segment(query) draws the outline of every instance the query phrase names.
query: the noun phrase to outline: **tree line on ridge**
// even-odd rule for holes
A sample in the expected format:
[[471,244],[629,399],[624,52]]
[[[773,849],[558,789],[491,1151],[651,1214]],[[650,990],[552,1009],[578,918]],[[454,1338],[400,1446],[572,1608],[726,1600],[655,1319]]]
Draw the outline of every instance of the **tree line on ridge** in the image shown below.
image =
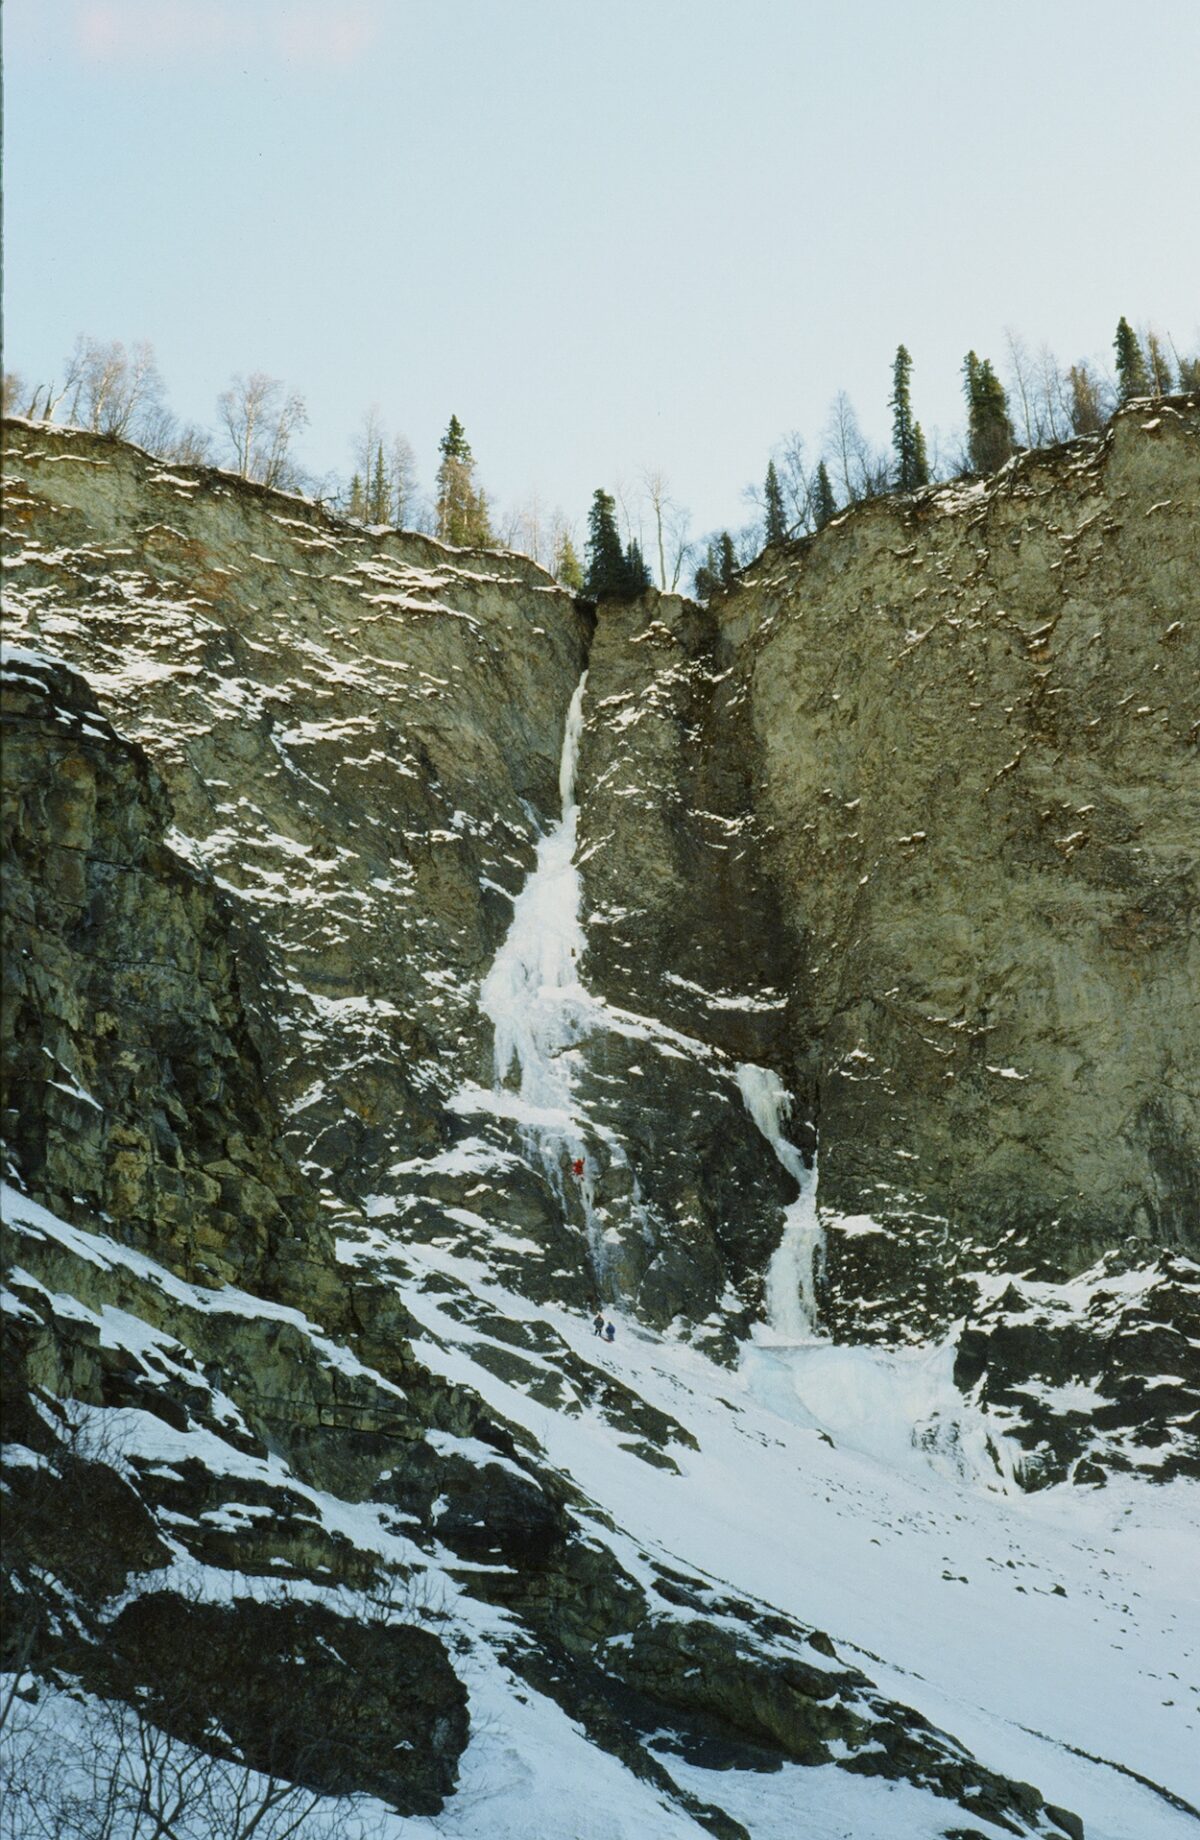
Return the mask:
[[701,600],[727,589],[763,548],[817,531],[848,506],[892,492],[907,493],[955,476],[987,476],[1017,453],[1101,431],[1118,407],[1138,397],[1200,389],[1200,356],[1183,355],[1153,328],[1139,335],[1123,315],[1116,329],[1112,375],[1082,359],[1064,368],[1045,345],[1034,355],[1017,335],[1008,333],[1004,379],[990,360],[968,351],[961,370],[966,424],[950,444],[930,443],[913,409],[911,353],[899,344],[891,369],[891,449],[875,449],[864,436],[846,392],[836,395],[813,464],[800,434],[792,433],[770,455],[762,485],[745,488],[752,515],[740,528],[692,538],[689,515],[660,469],[645,469],[635,483],[597,489],[588,512],[582,563],[577,526],[558,508],[548,511],[536,495],[502,516],[478,481],[476,463],[462,423],[453,413],[439,445],[432,497],[422,495],[414,450],[404,434],[390,433],[376,405],[366,411],[352,443],[353,469],[348,481],[336,472],[314,477],[297,458],[296,441],[309,420],[304,395],[264,372],[235,375],[217,398],[217,431],[179,420],[169,408],[152,346],[79,337],[59,383],[27,385],[11,371],[3,377],[3,413],[70,425],[135,442],[169,463],[225,465],[240,476],[271,488],[304,492],[368,527],[414,528],[455,546],[519,549],[550,570],[563,586],[597,600],[636,597],[652,586],[671,592],[686,581]]

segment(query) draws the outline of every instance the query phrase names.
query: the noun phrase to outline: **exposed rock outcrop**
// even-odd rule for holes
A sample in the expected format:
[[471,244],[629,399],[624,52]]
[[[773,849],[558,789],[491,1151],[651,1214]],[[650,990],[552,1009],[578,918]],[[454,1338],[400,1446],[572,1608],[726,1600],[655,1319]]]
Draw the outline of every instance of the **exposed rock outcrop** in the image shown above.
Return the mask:
[[[9,612],[29,641],[81,669],[124,735],[147,746],[174,805],[173,849],[204,864],[228,893],[230,939],[253,944],[241,960],[247,1005],[262,1021],[263,1074],[278,1105],[294,1119],[289,1139],[314,1175],[350,1197],[370,1191],[394,1158],[438,1142],[440,1098],[491,1056],[473,991],[506,928],[510,902],[530,865],[537,828],[556,810],[558,756],[566,708],[582,667],[589,622],[535,565],[495,552],[459,555],[415,534],[370,536],[311,505],[202,469],[169,469],[121,443],[9,423],[6,455]],[[272,985],[260,998],[246,961],[258,952]]]
[[240,961],[232,948],[230,906],[208,878],[195,875],[163,842],[172,812],[161,780],[142,749],[117,735],[75,672],[20,652],[7,659],[0,686],[4,732],[3,804],[4,896],[3,1116],[16,1178],[56,1210],[120,1221],[122,1237],[189,1277],[270,1287],[283,1266],[293,1265],[290,1282],[319,1296],[332,1242],[319,1233],[311,1193],[279,1146],[279,1118],[263,1089],[261,1056],[239,990]]
[[[803,1161],[819,1153],[819,1326],[845,1340],[918,1341],[960,1319],[956,1376],[967,1409],[1022,1451],[1027,1484],[1136,1468],[1178,1475],[1195,1425],[1196,1069],[1194,685],[1199,409],[1183,402],[1124,414],[1105,439],[1019,462],[990,484],[863,506],[810,542],[768,555],[712,609],[668,597],[590,610],[525,561],[341,523],[315,506],[83,435],[21,424],[9,428],[7,603],[19,649],[5,662],[5,1127],[15,1193],[6,1213],[6,1407],[21,1535],[9,1550],[10,1664],[145,1703],[182,1739],[209,1742],[211,1713],[231,1754],[332,1794],[364,1790],[405,1812],[434,1811],[453,1790],[479,1691],[543,1700],[701,1827],[732,1840],[749,1831],[695,1775],[804,1765],[914,1785],[997,1832],[1050,1833],[1061,1814],[878,1687],[823,1634],[716,1580],[671,1570],[572,1472],[558,1428],[587,1426],[590,1470],[681,1484],[701,1445],[682,1408],[574,1334],[589,1290],[735,1364],[766,1306],[766,1276]],[[544,1156],[539,1120],[497,1073],[479,988],[558,802],[562,725],[584,665],[589,671],[579,783],[587,1019],[564,1052],[584,1167]],[[239,1684],[208,1665],[229,1643],[254,1656]],[[69,1533],[85,1500],[102,1535],[85,1550]],[[309,1688],[332,1708],[328,1744],[315,1743]]]
[[[727,1073],[743,1057],[773,1064],[796,1099],[795,1142],[820,1151],[818,1198],[827,1234],[820,1290],[822,1324],[839,1336],[901,1339],[940,1330],[975,1300],[974,1274],[1011,1270],[1063,1282],[1112,1248],[1200,1250],[1200,1043],[1196,836],[1200,834],[1196,709],[1200,672],[1200,414],[1191,398],[1126,410],[1104,438],[1018,459],[993,480],[861,505],[806,542],[769,551],[707,616],[673,600],[601,613],[588,684],[593,713],[581,761],[582,861],[590,923],[587,975],[610,1004],[661,1018],[716,1053],[718,1069],[657,1064],[646,1105],[627,1104],[621,1128],[646,1144],[638,1166],[644,1217],[664,1224],[640,1266],[652,1271],[685,1216],[697,1254],[646,1301],[652,1319],[714,1307],[727,1277],[753,1298],[767,1234]],[[740,1201],[711,1177],[707,1149],[729,1174]],[[606,1039],[594,1059],[606,1071],[614,1050]]]

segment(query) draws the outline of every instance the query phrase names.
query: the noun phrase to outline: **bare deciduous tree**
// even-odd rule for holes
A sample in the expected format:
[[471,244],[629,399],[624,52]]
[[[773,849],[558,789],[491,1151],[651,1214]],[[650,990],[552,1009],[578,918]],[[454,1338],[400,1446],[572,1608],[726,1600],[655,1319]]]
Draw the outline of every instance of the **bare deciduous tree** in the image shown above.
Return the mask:
[[1071,432],[1070,401],[1067,379],[1049,345],[1044,342],[1038,352],[1036,363],[1036,393],[1043,440],[1055,442],[1067,439]]
[[648,468],[643,472],[642,482],[653,526],[660,588],[663,592],[674,592],[691,553],[690,530],[690,513],[673,498],[667,476],[660,468]]
[[[784,439],[772,456],[777,478],[783,497],[788,536],[795,536],[816,526],[816,466],[810,473],[806,463],[804,439],[798,431],[793,430]],[[765,511],[765,495],[762,485],[754,483],[744,488],[743,497],[759,511],[761,519]],[[762,544],[763,534],[760,524],[759,548]]]
[[392,437],[390,448],[390,480],[393,521],[397,528],[423,529],[427,526],[423,519],[415,454],[410,442],[400,433]]
[[545,566],[553,551],[549,549],[549,530],[541,497],[535,488],[525,500],[498,519],[495,529],[497,540],[502,547],[512,549],[527,556],[540,565]]
[[890,465],[887,455],[874,452],[861,431],[853,406],[846,392],[839,391],[832,404],[826,430],[826,439],[830,463],[841,484],[845,502],[854,503],[887,490],[890,479]]
[[3,1741],[6,1791],[0,1815],[0,1840],[214,1840],[344,1840],[352,1833],[360,1840],[382,1832],[382,1817],[369,1824],[361,1797],[332,1799],[279,1776],[255,1771],[245,1764],[201,1750],[176,1738],[121,1701],[102,1699],[82,1703],[43,1688],[34,1702],[21,1701]]
[[282,381],[259,371],[245,376],[237,375],[218,399],[219,418],[227,434],[236,471],[240,476],[270,487],[286,488],[297,483],[300,474],[290,452],[294,435],[308,423],[305,401],[298,392],[286,389]]
[[372,403],[364,412],[351,444],[354,478],[345,504],[352,515],[372,524],[390,524],[395,527],[430,531],[432,519],[428,509],[421,501],[415,456],[412,446],[403,434],[391,433],[378,403]]
[[1025,340],[1009,326],[1004,333],[1008,362],[1009,382],[1008,399],[1017,405],[1018,414],[1014,417],[1022,445],[1029,449],[1041,445],[1044,438],[1038,408],[1034,368]]
[[81,335],[69,364],[70,421],[93,432],[117,438],[130,438],[140,432],[141,424],[161,410],[163,388],[152,345],[143,340],[127,351],[121,340],[103,342]]
[[213,452],[213,437],[208,430],[191,423],[185,423],[176,427],[163,453],[164,458],[182,464],[200,465],[211,464]]

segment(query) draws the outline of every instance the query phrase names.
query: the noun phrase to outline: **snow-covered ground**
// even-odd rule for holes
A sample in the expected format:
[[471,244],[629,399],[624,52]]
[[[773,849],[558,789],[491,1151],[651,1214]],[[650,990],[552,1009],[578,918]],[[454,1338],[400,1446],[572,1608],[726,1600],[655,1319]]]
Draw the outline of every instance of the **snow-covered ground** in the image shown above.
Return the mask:
[[[961,1740],[991,1769],[1037,1784],[1048,1800],[1082,1813],[1090,1840],[1164,1840],[1195,1831],[1200,1790],[1200,1489],[1120,1480],[1098,1490],[1062,1486],[1025,1496],[1014,1481],[1015,1453],[954,1386],[952,1344],[894,1352],[824,1343],[814,1332],[812,1270],[819,1239],[812,1175],[783,1133],[787,1096],[773,1073],[746,1065],[736,1075],[744,1100],[774,1154],[798,1182],[768,1279],[769,1322],[731,1373],[680,1340],[655,1335],[618,1313],[616,1345],[605,1349],[570,1311],[532,1304],[493,1280],[486,1261],[372,1235],[372,1255],[393,1264],[408,1307],[431,1333],[422,1353],[432,1367],[479,1392],[503,1415],[526,1424],[553,1462],[614,1520],[621,1533],[596,1530],[636,1576],[652,1558],[680,1566],[822,1629],[885,1690]],[[583,1139],[570,1082],[571,1045],[582,1027],[605,1026],[579,987],[578,881],[570,865],[581,685],[567,727],[562,768],[563,819],[546,837],[483,997],[497,1029],[498,1088],[513,1058],[520,1063],[521,1098],[546,1114],[545,1134],[554,1146]],[[672,1771],[762,1836],[854,1837],[940,1834],[949,1819],[944,1802],[931,1813],[921,1792],[864,1785],[841,1772],[788,1769],[767,1778],[679,1769]],[[487,1313],[552,1329],[564,1352],[609,1364],[636,1393],[680,1424],[696,1442],[672,1444],[673,1471],[645,1463],[618,1427],[585,1408],[572,1416],[541,1404],[482,1365]],[[610,1808],[597,1825],[504,1826],[493,1807],[489,1833],[652,1834],[641,1813],[624,1824]],[[474,1327],[444,1302],[471,1293]]]
[[[735,1372],[715,1365],[695,1348],[619,1317],[616,1345],[602,1346],[583,1317],[506,1291],[479,1260],[399,1238],[388,1248],[377,1220],[369,1242],[346,1242],[345,1257],[387,1267],[425,1333],[415,1344],[422,1360],[533,1432],[551,1465],[572,1478],[597,1509],[590,1529],[639,1580],[658,1563],[827,1631],[843,1659],[963,1743],[989,1768],[1035,1784],[1049,1800],[1083,1815],[1088,1840],[1184,1840],[1198,1820],[1180,1803],[1200,1801],[1200,1538],[1200,1489],[1179,1481],[1160,1489],[1142,1480],[1021,1495],[996,1469],[967,1422],[942,1352],[750,1344]],[[508,1619],[464,1590],[462,1561],[416,1550],[371,1502],[349,1503],[306,1486],[276,1458],[250,1459],[205,1428],[177,1431],[142,1411],[121,1413],[122,1451],[172,1464],[193,1456],[221,1475],[250,1474],[302,1495],[314,1518],[363,1550],[426,1567],[469,1650],[461,1664],[470,1693],[473,1735],[462,1764],[461,1791],[438,1820],[388,1818],[388,1834],[480,1840],[696,1840],[697,1823],[594,1746],[560,1709],[515,1678],[497,1655]],[[791,1765],[772,1773],[703,1770],[670,1757],[671,1775],[703,1800],[724,1808],[762,1840],[933,1840],[956,1822],[954,1805],[904,1783]],[[623,1425],[580,1396],[571,1412],[552,1408],[488,1371],[487,1354],[513,1345],[488,1331],[488,1318],[536,1329],[539,1352],[522,1355],[531,1368],[551,1372],[575,1361],[603,1367],[690,1434],[669,1444],[674,1471],[647,1462]],[[77,1256],[175,1292],[189,1309],[297,1317],[245,1294],[185,1287],[128,1247],[66,1225],[9,1191],[4,1214]],[[164,1341],[130,1312],[105,1310],[97,1323],[106,1341],[136,1350]],[[206,1592],[230,1588],[226,1576],[206,1571]],[[309,1331],[328,1360],[339,1358],[314,1326]],[[67,1294],[60,1306],[88,1314]]]
[[[484,1267],[435,1249],[396,1248],[413,1277],[402,1285],[406,1304],[437,1339],[421,1345],[424,1359],[532,1430],[552,1461],[615,1519],[622,1535],[601,1534],[635,1575],[645,1570],[643,1554],[688,1569],[821,1628],[884,1689],[963,1741],[989,1768],[1035,1783],[1048,1799],[1082,1814],[1090,1840],[1154,1840],[1196,1832],[1196,1819],[1134,1779],[1135,1773],[1193,1804],[1200,1803],[1200,1492],[1191,1484],[1112,1483],[1095,1491],[1063,1486],[1024,1496],[999,1476],[969,1423],[942,1350],[883,1353],[862,1348],[750,1346],[736,1373],[715,1366],[696,1350],[618,1318],[618,1342],[602,1352],[587,1323],[566,1312],[533,1305],[489,1282]],[[581,1359],[606,1361],[629,1386],[692,1433],[700,1449],[671,1445],[678,1474],[646,1464],[602,1416],[550,1410],[491,1376],[472,1354],[491,1339],[441,1308],[438,1291],[463,1285],[504,1317],[550,1325]],[[792,1771],[795,1798],[748,1784],[745,1793],[763,1840],[793,1834],[810,1772]],[[921,1825],[832,1825],[813,1833],[921,1835]],[[736,1813],[725,1776],[707,1783],[706,1795]]]

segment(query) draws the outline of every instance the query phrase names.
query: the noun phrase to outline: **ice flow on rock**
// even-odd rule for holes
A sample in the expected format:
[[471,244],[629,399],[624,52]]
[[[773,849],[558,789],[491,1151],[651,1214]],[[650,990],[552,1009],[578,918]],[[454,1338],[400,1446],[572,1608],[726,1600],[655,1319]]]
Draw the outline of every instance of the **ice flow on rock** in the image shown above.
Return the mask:
[[503,1088],[517,1070],[518,1120],[535,1139],[546,1164],[581,1152],[583,1133],[573,1105],[572,1051],[589,1031],[592,1005],[578,977],[585,941],[579,915],[582,885],[574,861],[578,815],[575,784],[587,675],[585,671],[573,694],[566,722],[559,777],[562,814],[537,845],[535,867],[515,901],[511,926],[481,987],[480,1004],[493,1026],[495,1080]]
[[776,1158],[798,1185],[798,1197],[785,1209],[783,1234],[766,1272],[766,1300],[768,1331],[782,1343],[808,1343],[816,1338],[815,1260],[823,1236],[816,1207],[816,1165],[809,1171],[799,1150],[783,1135],[783,1124],[792,1100],[775,1072],[751,1063],[742,1063],[736,1070],[737,1083],[750,1117],[774,1151]]

